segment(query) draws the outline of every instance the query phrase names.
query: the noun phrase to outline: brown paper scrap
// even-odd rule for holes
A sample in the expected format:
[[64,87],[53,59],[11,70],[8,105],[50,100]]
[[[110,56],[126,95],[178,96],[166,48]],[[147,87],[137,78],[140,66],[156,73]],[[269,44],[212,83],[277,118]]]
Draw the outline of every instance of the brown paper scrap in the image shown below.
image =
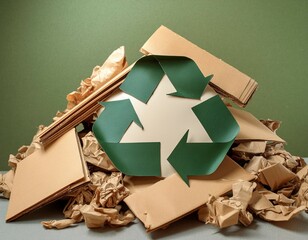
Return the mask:
[[262,156],[255,156],[244,166],[245,170],[253,174],[257,174],[258,173],[260,169],[264,169],[265,167],[269,166],[267,159]]
[[264,153],[265,151],[266,145],[266,141],[246,141],[248,142],[243,142],[241,143],[237,146],[231,149],[234,151],[237,152],[251,153],[256,154]]
[[297,207],[295,206],[273,205],[270,200],[269,200],[263,195],[255,191],[251,202],[249,206],[253,210],[256,215],[265,220],[270,221],[288,221],[300,212],[304,210],[306,206],[301,206]]
[[38,138],[38,135],[44,130],[45,126],[41,125],[40,125],[37,132],[34,136],[30,145],[28,146],[25,145],[20,147],[18,150],[18,152],[16,155],[10,154],[8,162],[9,166],[14,170],[15,170],[17,163],[21,161],[25,158],[29,156],[34,152],[37,150],[42,148]]
[[237,164],[230,158],[227,155],[224,160],[217,170],[209,176],[195,177],[190,177],[190,187],[188,187],[176,173],[152,185],[125,198],[124,200],[133,212],[144,224],[148,232],[149,231],[153,231],[166,226],[180,218],[194,211],[207,202],[210,195],[217,197],[231,190],[232,184],[240,180],[238,179],[250,181],[255,177],[248,173]]
[[4,174],[0,174],[0,196],[2,196],[6,198],[9,198],[13,187],[14,172],[12,169]]
[[70,130],[89,118],[93,117],[93,114],[98,111],[102,106],[98,103],[104,100],[110,96],[115,90],[117,90],[132,67],[132,66],[125,68],[126,62],[123,66],[123,70],[110,79],[104,79],[101,86],[96,90],[94,91],[72,108],[62,113],[58,113],[59,117],[54,118],[54,122],[44,129],[39,135],[39,140],[45,147],[51,143]]
[[117,171],[113,164],[107,155],[102,149],[100,145],[95,137],[91,131],[90,131],[81,139],[83,144],[82,147],[83,152],[84,156],[86,162],[93,164],[95,166],[108,171]]
[[278,163],[277,164],[271,165],[261,170],[260,171],[258,175],[258,180],[263,184],[268,186],[274,191],[278,189],[284,185],[286,183],[297,177],[296,174],[295,174],[286,168],[282,165],[282,164]]
[[256,183],[252,183],[247,181],[240,181],[232,185],[233,196],[229,198],[227,197],[220,197],[216,199],[212,195],[209,199],[205,206],[200,208],[198,212],[198,216],[199,220],[204,222],[212,224],[222,228],[228,227],[236,224],[241,223],[245,226],[247,226],[251,224],[253,220],[253,217],[251,213],[247,211],[248,205],[252,197],[252,193],[255,187],[256,187]]
[[255,117],[250,113],[246,111],[240,109],[232,108],[234,107],[229,107],[229,109],[235,119],[239,125],[240,127],[240,131],[236,138],[236,141],[265,141],[286,142],[282,139],[262,123]]
[[59,229],[68,227],[84,220],[89,228],[105,227],[105,225],[120,226],[126,225],[135,219],[135,217],[130,210],[122,211],[121,202],[129,194],[129,190],[123,185],[123,180],[122,173],[118,172],[113,172],[110,174],[98,171],[99,172],[93,172],[90,177],[91,181],[88,185],[71,194],[70,199],[63,211],[66,219],[46,221],[42,222],[42,225],[47,228],[55,228]]
[[126,61],[124,47],[122,46],[111,53],[111,54],[103,64],[102,66],[98,66],[94,67],[93,71],[90,77],[81,82],[80,87],[75,91],[67,95],[67,99],[68,103],[67,105],[67,109],[71,109],[91,94],[97,89],[121,72],[125,68],[128,66]]
[[114,208],[105,208],[101,207],[97,208],[92,205],[84,205],[80,210],[84,218],[86,224],[88,228],[98,228],[106,226],[104,225],[119,226],[124,226],[128,224],[133,221],[135,217],[130,210],[128,210],[123,213],[120,212],[121,208],[121,206],[117,206]]
[[106,207],[110,208],[115,207],[126,197],[129,195],[129,191],[123,184],[122,173],[118,172],[113,172],[111,175],[101,186],[97,187],[94,198],[92,200],[91,204],[100,207]]

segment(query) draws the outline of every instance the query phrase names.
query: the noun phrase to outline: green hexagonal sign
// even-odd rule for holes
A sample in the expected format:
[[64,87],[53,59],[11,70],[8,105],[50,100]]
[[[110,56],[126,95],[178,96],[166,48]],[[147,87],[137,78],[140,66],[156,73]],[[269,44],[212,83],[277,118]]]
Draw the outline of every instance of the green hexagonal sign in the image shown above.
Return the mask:
[[[195,106],[191,107],[192,112],[197,118],[200,123],[213,142],[188,142],[189,128],[186,132],[178,141],[176,145],[167,158],[169,162],[185,182],[189,184],[188,176],[194,176],[207,175],[213,173],[218,167],[227,153],[239,131],[239,126],[227,108],[218,95],[216,95],[204,101],[199,101]],[[161,176],[161,142],[157,141],[153,142],[120,142],[130,125],[134,122],[143,130],[143,125],[130,99],[103,102],[101,103],[105,108],[93,125],[93,131],[98,141],[116,167],[122,172],[128,175],[137,176]],[[173,98],[180,98],[189,100],[194,99],[200,99],[207,85],[211,79],[212,75],[205,77],[192,59],[180,56],[163,56],[151,55],[140,58],[135,64],[120,88],[124,92],[145,104],[150,100],[157,87],[166,74],[176,91],[168,94]],[[155,120],[153,117],[153,124]]]

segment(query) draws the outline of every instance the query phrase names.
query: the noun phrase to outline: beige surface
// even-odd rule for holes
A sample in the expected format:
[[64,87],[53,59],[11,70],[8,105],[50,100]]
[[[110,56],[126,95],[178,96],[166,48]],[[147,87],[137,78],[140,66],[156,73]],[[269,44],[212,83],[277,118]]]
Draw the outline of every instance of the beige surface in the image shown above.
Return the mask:
[[44,150],[38,150],[19,163],[18,163],[14,180],[14,184],[7,212],[6,220],[11,221],[19,217],[28,212],[59,198],[69,191],[87,182],[88,180],[87,170],[81,153],[80,144],[76,134],[75,129],[72,129]]
[[240,127],[240,131],[236,138],[236,140],[260,140],[271,141],[284,142],[284,140],[282,139],[273,132],[262,123],[250,113],[246,111],[229,107],[229,109],[232,114],[239,125]]

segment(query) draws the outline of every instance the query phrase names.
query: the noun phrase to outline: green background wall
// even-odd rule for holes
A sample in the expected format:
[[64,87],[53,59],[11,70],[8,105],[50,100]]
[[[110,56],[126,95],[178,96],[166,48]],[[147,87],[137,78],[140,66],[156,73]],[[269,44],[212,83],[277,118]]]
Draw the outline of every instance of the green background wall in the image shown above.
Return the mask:
[[0,107],[1,111],[0,126],[0,170],[8,169],[7,162],[9,153],[16,153],[20,146],[29,144],[39,124],[48,125],[57,110],[63,110],[66,105],[65,95],[74,90],[84,78],[90,76],[93,67],[102,63],[112,51],[122,45],[126,47],[127,57],[130,64],[140,56],[139,49],[151,34],[162,24],[170,28],[253,78],[259,83],[259,87],[247,109],[259,118],[268,118],[282,120],[282,126],[277,133],[289,143],[286,148],[295,155],[308,156],[308,115],[307,111],[308,99],[307,95],[308,87],[308,1],[303,0],[277,1],[218,0],[214,1],[197,0],[113,1],[61,1],[26,1],[0,0]]

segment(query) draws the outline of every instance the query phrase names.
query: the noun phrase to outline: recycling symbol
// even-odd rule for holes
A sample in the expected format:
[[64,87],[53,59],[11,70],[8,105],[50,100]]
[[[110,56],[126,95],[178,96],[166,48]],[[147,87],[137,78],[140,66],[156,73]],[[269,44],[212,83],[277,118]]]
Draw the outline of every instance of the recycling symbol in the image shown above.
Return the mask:
[[[162,158],[166,158],[168,162],[187,184],[189,184],[188,176],[208,175],[214,172],[223,160],[239,131],[239,126],[219,96],[215,94],[205,99],[206,88],[213,75],[204,76],[197,65],[192,59],[182,56],[171,56],[149,55],[139,59],[135,64],[120,87],[127,97],[123,99],[119,99],[102,102],[104,109],[93,125],[93,131],[99,143],[116,167],[125,174],[133,176],[162,176]],[[158,94],[160,88],[165,89],[169,86],[176,91]],[[194,131],[202,137],[195,138],[189,134]],[[168,127],[164,126],[170,119],[174,119]],[[150,115],[154,105],[156,113]],[[138,134],[142,137],[138,140],[134,139]],[[209,140],[206,141],[205,134]],[[193,123],[194,127],[189,126]]]

